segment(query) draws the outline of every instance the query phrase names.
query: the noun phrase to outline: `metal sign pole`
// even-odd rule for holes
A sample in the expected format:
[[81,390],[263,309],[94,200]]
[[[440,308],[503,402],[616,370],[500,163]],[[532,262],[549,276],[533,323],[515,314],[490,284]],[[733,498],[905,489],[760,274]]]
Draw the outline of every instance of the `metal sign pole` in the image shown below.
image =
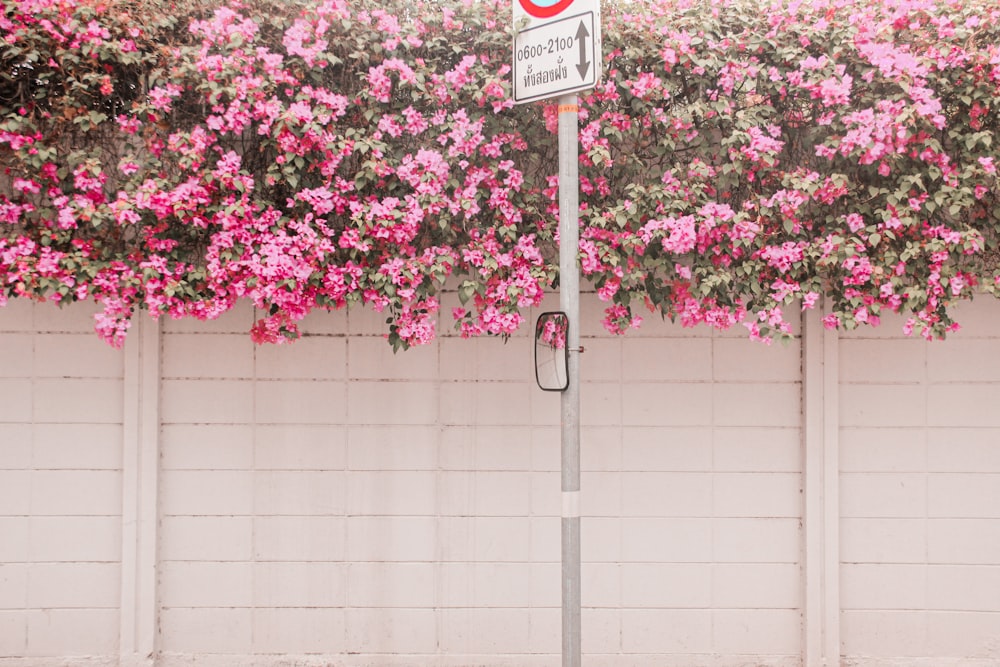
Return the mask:
[[580,379],[579,274],[578,260],[579,232],[578,115],[578,101],[575,93],[558,97],[559,147],[560,308],[568,317],[567,348],[569,352],[568,365],[568,387],[561,395],[561,467],[562,512],[561,525],[562,565],[562,667],[581,667],[581,551],[580,528]]
[[579,267],[578,263],[579,233],[578,107],[577,92],[593,88],[602,74],[600,0],[512,0],[513,12],[512,88],[515,105],[558,96],[560,255],[560,306],[568,321],[566,340],[568,385],[561,395],[561,470],[562,618],[562,667],[581,667],[581,537],[580,494],[580,378]]

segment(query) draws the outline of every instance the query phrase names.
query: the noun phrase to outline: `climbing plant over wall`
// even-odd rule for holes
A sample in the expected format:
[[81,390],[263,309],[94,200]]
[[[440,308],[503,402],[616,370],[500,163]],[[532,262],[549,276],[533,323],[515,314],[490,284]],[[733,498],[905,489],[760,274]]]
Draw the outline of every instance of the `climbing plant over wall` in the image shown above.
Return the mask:
[[[400,0],[11,0],[0,17],[0,298],[100,301],[97,329],[111,343],[120,344],[137,309],[157,316],[213,318],[249,298],[262,314],[251,333],[257,341],[280,342],[297,336],[296,323],[311,311],[355,304],[386,312],[388,341],[401,348],[433,339],[443,286],[456,287],[463,306],[449,314],[464,335],[509,334],[522,325],[522,311],[558,285],[556,109],[552,103],[512,106],[509,1]],[[826,302],[830,328],[877,324],[884,310],[906,313],[908,331],[936,338],[955,328],[948,307],[977,293],[998,292],[998,101],[1000,97],[1000,7],[985,1],[908,0],[783,2],[660,0],[604,5],[604,79],[581,99],[581,268],[607,305],[605,327],[621,333],[651,313],[721,328],[743,324],[756,339],[787,335],[793,311]]]

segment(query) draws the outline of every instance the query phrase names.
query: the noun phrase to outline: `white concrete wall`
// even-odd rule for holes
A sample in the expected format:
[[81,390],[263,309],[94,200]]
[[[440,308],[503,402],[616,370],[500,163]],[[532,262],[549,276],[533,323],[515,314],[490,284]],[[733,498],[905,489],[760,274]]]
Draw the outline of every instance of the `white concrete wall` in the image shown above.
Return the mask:
[[947,664],[955,655],[981,659],[982,664],[1000,665],[1000,377],[1000,346],[997,303],[983,299],[960,308],[964,331],[942,345],[904,339],[894,329],[867,331],[841,341],[841,558],[843,651],[862,665],[902,657],[927,665]]
[[0,311],[0,656],[23,657],[22,663],[31,664],[45,657],[116,654],[118,650],[120,589],[123,420],[123,356],[95,339],[90,321],[19,301]]
[[[254,347],[247,334],[253,313],[243,308],[214,323],[170,322],[134,331],[125,352],[108,350],[90,331],[89,309],[13,303],[0,311],[0,666],[141,665],[547,666],[560,664],[558,397],[534,388],[529,339],[461,340],[446,329],[436,345],[394,355],[381,337],[382,317],[362,310],[311,317],[304,338],[292,346]],[[596,301],[587,301],[583,365],[583,645],[587,667],[837,664],[912,667],[1000,665],[1000,392],[1000,338],[993,335],[1000,305],[984,298],[962,309],[967,329],[944,344],[894,338],[899,325],[839,337],[807,324],[799,342],[771,346],[653,321],[625,339],[607,337],[599,330]]]

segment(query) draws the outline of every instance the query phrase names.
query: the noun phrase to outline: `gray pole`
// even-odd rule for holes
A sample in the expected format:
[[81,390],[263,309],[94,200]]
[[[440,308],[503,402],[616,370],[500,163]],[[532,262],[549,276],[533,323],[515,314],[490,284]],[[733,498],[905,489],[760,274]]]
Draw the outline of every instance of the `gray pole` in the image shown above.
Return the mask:
[[581,667],[581,552],[580,529],[580,385],[579,270],[577,258],[579,243],[578,115],[577,95],[561,95],[558,100],[559,141],[560,281],[560,307],[568,316],[567,346],[568,350],[568,388],[561,395],[561,466],[562,513],[561,526],[562,564],[562,667]]

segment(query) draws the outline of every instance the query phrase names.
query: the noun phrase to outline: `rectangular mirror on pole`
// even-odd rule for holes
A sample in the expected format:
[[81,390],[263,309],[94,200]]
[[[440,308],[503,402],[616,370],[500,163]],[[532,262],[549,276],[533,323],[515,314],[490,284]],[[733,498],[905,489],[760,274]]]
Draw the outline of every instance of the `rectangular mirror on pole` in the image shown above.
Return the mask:
[[535,331],[535,349],[534,353],[536,380],[541,389],[547,391],[565,391],[569,386],[567,336],[569,325],[567,313],[555,311],[541,314],[537,319]]

